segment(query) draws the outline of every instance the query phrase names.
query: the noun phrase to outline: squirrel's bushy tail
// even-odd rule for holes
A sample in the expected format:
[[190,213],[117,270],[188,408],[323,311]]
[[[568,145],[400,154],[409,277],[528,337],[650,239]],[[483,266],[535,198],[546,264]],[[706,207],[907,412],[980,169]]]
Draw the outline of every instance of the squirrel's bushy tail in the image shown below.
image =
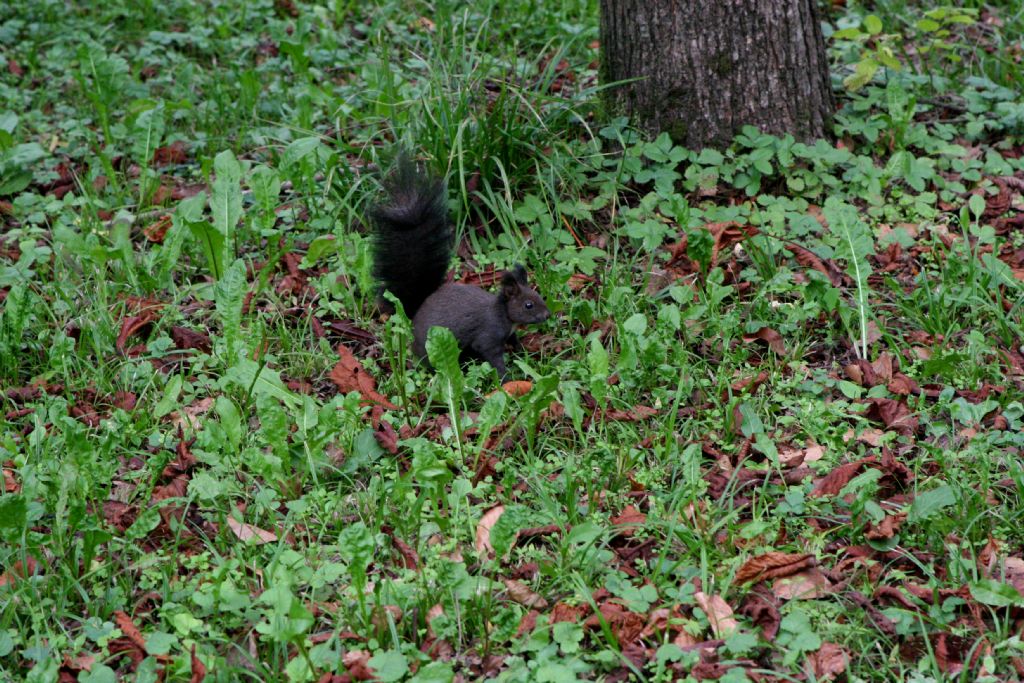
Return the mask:
[[408,317],[412,318],[425,299],[444,284],[452,252],[453,233],[447,210],[444,183],[420,171],[405,154],[401,154],[392,175],[385,184],[389,197],[387,202],[374,206],[369,213],[372,223],[373,276],[381,286],[381,292],[389,291],[401,302]]

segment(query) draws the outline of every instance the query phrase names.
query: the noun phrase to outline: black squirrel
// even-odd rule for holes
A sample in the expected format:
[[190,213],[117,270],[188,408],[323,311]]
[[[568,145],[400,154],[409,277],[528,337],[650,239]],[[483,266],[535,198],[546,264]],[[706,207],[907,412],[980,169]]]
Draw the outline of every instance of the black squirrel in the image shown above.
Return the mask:
[[504,382],[507,373],[504,356],[505,342],[514,337],[513,330],[516,324],[538,323],[547,319],[550,313],[543,299],[528,285],[525,270],[520,264],[502,274],[499,293],[495,295],[473,285],[445,283],[452,252],[454,235],[446,206],[445,188],[442,181],[420,172],[416,165],[403,154],[399,156],[395,171],[384,184],[389,196],[388,202],[371,207],[373,275],[382,292],[390,291],[400,302],[413,324],[415,353],[421,358],[426,358],[426,340],[429,329],[436,326],[450,329],[464,355],[488,361]]

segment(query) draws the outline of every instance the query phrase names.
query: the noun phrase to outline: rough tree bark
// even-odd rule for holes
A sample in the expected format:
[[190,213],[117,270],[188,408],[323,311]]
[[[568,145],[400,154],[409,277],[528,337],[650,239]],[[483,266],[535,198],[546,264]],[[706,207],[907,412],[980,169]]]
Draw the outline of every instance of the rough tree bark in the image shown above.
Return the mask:
[[601,0],[602,81],[606,83],[637,78],[643,79],[607,90],[607,100],[613,111],[629,115],[641,127],[652,132],[667,131],[675,141],[693,149],[727,145],[743,125],[753,125],[768,133],[790,133],[802,140],[825,137],[835,105],[815,0]]

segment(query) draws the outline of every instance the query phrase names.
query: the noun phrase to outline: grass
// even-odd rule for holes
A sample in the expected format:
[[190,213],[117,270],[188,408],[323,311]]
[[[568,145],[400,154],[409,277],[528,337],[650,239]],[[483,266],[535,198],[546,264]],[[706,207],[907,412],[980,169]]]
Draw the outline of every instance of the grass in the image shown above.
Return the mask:
[[[828,43],[840,100],[835,143],[805,145],[747,130],[726,150],[689,151],[605,117],[599,100],[596,3],[302,2],[72,4],[45,0],[0,8],[0,208],[0,463],[0,680],[644,680],[1012,680],[1022,675],[1024,379],[1020,224],[1024,105],[1019,87],[1021,12],[1010,3],[968,3],[969,21],[930,28],[926,6],[894,0],[831,10],[826,35],[880,18],[884,35],[841,34]],[[555,315],[509,356],[510,374],[531,384],[522,397],[500,392],[492,369],[437,355],[434,372],[411,361],[409,321],[377,315],[363,217],[400,145],[445,176],[460,238],[458,277],[485,276],[522,261]],[[902,68],[882,68],[862,87],[840,89],[857,64],[888,46]]]

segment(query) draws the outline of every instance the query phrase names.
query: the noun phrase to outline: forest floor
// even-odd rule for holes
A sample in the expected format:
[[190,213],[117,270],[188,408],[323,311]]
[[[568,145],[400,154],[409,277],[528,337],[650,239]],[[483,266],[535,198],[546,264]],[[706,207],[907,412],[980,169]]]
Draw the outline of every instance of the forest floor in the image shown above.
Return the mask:
[[[1011,0],[958,10],[902,1],[833,3],[824,28],[839,107],[832,140],[806,144],[747,130],[726,150],[689,151],[604,115],[599,99],[597,6],[595,0],[478,2],[158,2],[37,0],[0,6],[0,679],[43,681],[670,681],[992,681],[1024,678],[1024,334],[1024,16]],[[490,288],[501,270],[521,261],[555,315],[523,333],[505,392],[490,367],[435,357],[436,372],[412,361],[408,320],[378,314],[363,218],[401,144],[445,177],[460,240],[455,278]]]

